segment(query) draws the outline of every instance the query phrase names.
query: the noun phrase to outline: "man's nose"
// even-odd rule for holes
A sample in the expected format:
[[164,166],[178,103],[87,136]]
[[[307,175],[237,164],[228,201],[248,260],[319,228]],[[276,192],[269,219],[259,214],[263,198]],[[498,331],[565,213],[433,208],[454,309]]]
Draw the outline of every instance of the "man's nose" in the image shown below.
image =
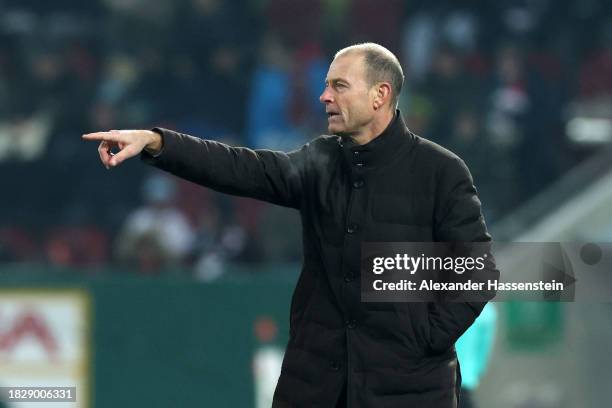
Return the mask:
[[326,88],[322,93],[319,98],[320,102],[324,104],[333,102],[333,98],[328,88]]

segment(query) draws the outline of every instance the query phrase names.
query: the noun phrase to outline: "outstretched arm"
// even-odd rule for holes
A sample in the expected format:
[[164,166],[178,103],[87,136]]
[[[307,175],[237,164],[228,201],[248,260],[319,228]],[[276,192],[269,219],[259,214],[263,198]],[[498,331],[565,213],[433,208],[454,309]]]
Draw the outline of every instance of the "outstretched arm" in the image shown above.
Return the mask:
[[[139,154],[145,162],[180,177],[225,193],[250,197],[289,207],[298,208],[300,204],[304,159],[308,145],[297,151],[288,153],[265,150],[254,150],[242,147],[234,147],[215,141],[202,139],[157,127],[154,131],[128,130],[92,133],[82,136],[86,140],[97,140],[101,142],[98,149],[102,163],[108,168],[116,166],[125,160]],[[115,148],[121,149],[116,153],[111,152]]]

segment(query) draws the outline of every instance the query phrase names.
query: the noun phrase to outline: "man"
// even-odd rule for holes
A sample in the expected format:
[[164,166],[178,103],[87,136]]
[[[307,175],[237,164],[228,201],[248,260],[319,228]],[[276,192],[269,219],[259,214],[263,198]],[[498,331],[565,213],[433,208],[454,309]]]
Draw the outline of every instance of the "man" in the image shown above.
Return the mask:
[[[110,168],[137,154],[147,163],[221,192],[252,197],[299,210],[302,218],[304,265],[291,302],[290,337],[275,394],[273,407],[374,407],[457,407],[461,378],[453,343],[472,323],[484,306],[485,302],[459,303],[362,303],[360,295],[360,245],[366,241],[451,241],[455,242],[490,241],[470,174],[464,163],[449,151],[410,132],[396,107],[403,80],[402,70],[396,56],[380,45],[368,43],[351,46],[338,52],[330,66],[320,100],[326,107],[329,135],[318,137],[298,150],[288,153],[233,147],[213,141],[199,139],[164,129],[102,132],[84,135],[84,139],[101,141],[99,152],[103,164]],[[121,150],[115,154],[110,151],[115,147]]]

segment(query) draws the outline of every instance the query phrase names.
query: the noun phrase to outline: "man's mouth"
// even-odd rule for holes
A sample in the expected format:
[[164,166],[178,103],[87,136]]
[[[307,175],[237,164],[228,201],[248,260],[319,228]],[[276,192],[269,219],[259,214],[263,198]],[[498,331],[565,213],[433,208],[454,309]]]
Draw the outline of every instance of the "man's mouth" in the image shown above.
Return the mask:
[[337,116],[339,116],[339,113],[335,112],[327,112],[328,118],[329,119],[331,119]]

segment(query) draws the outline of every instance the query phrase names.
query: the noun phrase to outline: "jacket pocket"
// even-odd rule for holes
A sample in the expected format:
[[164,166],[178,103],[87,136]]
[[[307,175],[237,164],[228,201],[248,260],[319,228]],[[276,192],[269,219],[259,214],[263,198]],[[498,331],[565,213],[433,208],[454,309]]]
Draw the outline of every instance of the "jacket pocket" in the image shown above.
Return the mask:
[[455,344],[456,338],[447,334],[452,331],[452,327],[442,327],[445,322],[440,317],[438,308],[435,302],[427,302],[428,316],[428,322],[427,327],[429,327],[429,351],[431,355],[437,355],[448,354]]
[[396,312],[403,323],[403,330],[407,331],[407,335],[412,336],[413,341],[420,355],[426,357],[434,357],[448,355],[451,349],[454,344],[454,340],[448,338],[439,328],[435,328],[432,324],[431,314],[436,312],[432,309],[436,306],[431,302],[409,302],[395,304]]

